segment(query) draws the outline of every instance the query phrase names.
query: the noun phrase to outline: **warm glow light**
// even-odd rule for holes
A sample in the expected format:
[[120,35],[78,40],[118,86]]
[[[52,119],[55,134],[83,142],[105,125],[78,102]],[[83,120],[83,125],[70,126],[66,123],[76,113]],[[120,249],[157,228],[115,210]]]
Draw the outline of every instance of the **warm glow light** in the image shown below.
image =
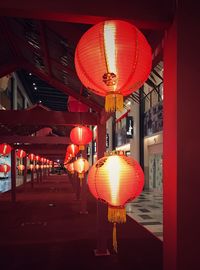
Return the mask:
[[108,161],[105,165],[105,169],[108,171],[109,177],[110,192],[111,196],[111,200],[115,206],[116,203],[117,205],[117,200],[119,192],[119,186],[120,168],[121,170],[120,165],[121,165],[118,156],[113,156],[112,158],[108,159]]
[[111,73],[117,74],[116,63],[116,47],[115,43],[116,35],[116,28],[115,24],[111,21],[107,21],[104,25],[104,45],[106,61],[108,72]]

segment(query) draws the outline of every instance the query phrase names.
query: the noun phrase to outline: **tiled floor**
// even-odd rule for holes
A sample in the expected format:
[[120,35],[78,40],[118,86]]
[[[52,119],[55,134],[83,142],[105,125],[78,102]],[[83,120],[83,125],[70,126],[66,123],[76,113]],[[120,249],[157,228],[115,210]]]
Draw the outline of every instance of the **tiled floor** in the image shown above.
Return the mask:
[[161,192],[156,191],[143,191],[141,195],[138,198],[131,202],[127,204],[126,209],[128,217],[129,216],[135,220],[160,239],[163,240],[163,197]]

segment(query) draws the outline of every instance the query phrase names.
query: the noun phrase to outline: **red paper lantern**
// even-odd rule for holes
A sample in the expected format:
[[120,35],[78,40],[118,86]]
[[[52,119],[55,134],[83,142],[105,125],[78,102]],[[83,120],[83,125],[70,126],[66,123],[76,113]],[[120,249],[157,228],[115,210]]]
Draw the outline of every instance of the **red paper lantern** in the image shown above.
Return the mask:
[[4,156],[8,155],[11,151],[12,147],[11,149],[11,146],[5,143],[1,144],[0,145],[0,154]]
[[11,167],[7,164],[0,164],[0,172],[3,172],[5,174],[10,171]]
[[84,174],[89,170],[89,162],[85,159],[81,157],[77,159],[74,163],[74,168],[77,173],[78,171],[78,176],[80,179],[82,184],[82,179],[84,178]]
[[36,164],[35,168],[38,170],[40,167],[40,165],[38,164]]
[[34,170],[35,166],[34,164],[30,164],[29,167],[29,168],[31,171]]
[[133,25],[127,22],[118,20],[110,20],[108,21],[100,22],[89,29],[81,38],[76,48],[75,55],[75,67],[79,78],[85,87],[86,87],[98,95],[106,97],[105,107],[106,111],[123,110],[123,96],[126,96],[139,89],[147,79],[151,71],[152,57],[151,49],[144,35]]
[[23,150],[22,149],[18,149],[17,153],[16,154],[18,158],[24,158],[26,156],[26,152]]
[[108,203],[108,220],[114,223],[114,234],[113,245],[115,250],[117,250],[116,237],[116,222],[121,223],[126,222],[126,217],[125,204],[130,201],[137,197],[141,192],[143,188],[144,184],[144,175],[142,170],[140,166],[137,161],[132,158],[121,155],[114,154],[112,155],[103,157],[96,162],[92,167],[89,172],[88,177],[88,184],[90,191],[96,199],[98,199]]
[[88,127],[84,126],[78,126],[74,128],[73,128],[70,133],[70,138],[73,143],[77,145],[79,145],[79,150],[84,150],[84,145],[85,145],[91,142],[92,138],[92,132]]
[[63,166],[72,174],[74,174],[75,169],[74,166],[74,162],[70,162],[72,163],[66,164]]
[[37,162],[40,161],[40,156],[36,155],[35,158],[35,159]]
[[71,112],[88,112],[88,108],[89,109],[87,105],[84,104],[78,100],[70,96],[69,95],[68,102],[68,110]]
[[36,160],[35,159],[35,155],[32,153],[28,155],[28,158],[32,161]]
[[69,144],[71,145],[68,145],[67,149],[67,153],[71,154],[72,157],[76,157],[75,156],[79,151],[79,147],[78,146],[74,144]]
[[19,164],[17,167],[19,171],[23,171],[25,168],[26,167],[22,164]]

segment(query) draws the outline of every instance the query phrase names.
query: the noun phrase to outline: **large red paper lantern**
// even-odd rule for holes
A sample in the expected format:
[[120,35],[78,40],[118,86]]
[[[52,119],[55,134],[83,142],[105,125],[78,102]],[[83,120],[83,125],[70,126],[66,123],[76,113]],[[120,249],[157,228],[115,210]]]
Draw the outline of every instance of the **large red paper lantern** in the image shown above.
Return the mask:
[[25,157],[26,156],[26,152],[24,150],[20,149],[19,148],[16,154],[19,159],[20,157],[20,159]]
[[126,96],[139,89],[147,79],[151,71],[152,57],[151,49],[144,35],[133,25],[127,22],[118,20],[110,20],[108,21],[100,22],[89,29],[81,38],[76,48],[75,55],[75,67],[79,78],[85,87],[98,95],[106,97],[105,106],[106,111],[123,110],[123,96]]
[[0,145],[0,155],[6,156],[7,155],[10,153],[12,148],[11,147],[11,146],[5,143],[1,144]]
[[115,250],[117,250],[116,237],[116,223],[122,223],[126,222],[126,217],[125,204],[138,196],[141,192],[143,188],[144,184],[144,175],[142,170],[140,166],[137,161],[130,157],[125,156],[121,155],[114,154],[112,155],[103,157],[96,162],[92,167],[89,172],[88,177],[88,184],[90,191],[95,198],[107,203],[108,205],[108,220],[114,223],[114,234],[113,245]]
[[92,132],[88,127],[84,126],[78,126],[74,128],[73,128],[70,133],[70,138],[71,140],[74,144],[79,145],[79,150],[84,150],[84,145],[89,144],[91,142],[92,138]]
[[67,149],[67,153],[71,154],[71,157],[75,157],[76,155],[79,151],[79,147],[78,146],[74,144],[69,144],[71,145],[68,145]]
[[0,164],[0,172],[3,172],[5,174],[10,171],[11,167],[7,164]]
[[88,108],[89,109],[87,105],[84,104],[78,100],[70,96],[69,95],[68,102],[68,110],[71,112],[88,112]]

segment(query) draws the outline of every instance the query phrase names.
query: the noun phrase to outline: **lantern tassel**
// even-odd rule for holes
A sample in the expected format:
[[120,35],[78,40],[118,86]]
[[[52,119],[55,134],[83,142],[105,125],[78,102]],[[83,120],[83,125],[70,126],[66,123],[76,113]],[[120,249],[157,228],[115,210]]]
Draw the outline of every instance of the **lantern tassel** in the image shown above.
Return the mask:
[[79,145],[79,150],[84,150],[85,149],[84,145]]
[[113,248],[116,253],[117,253],[117,239],[116,226],[116,222],[114,222],[113,225]]
[[121,94],[115,94],[111,93],[111,94],[106,95],[105,102],[105,111],[108,112],[113,112],[117,110],[118,110],[122,111],[123,109],[123,95]]
[[125,223],[126,221],[126,211],[124,207],[120,208],[114,207],[109,206],[108,209],[108,221],[114,223],[114,222],[121,223]]

